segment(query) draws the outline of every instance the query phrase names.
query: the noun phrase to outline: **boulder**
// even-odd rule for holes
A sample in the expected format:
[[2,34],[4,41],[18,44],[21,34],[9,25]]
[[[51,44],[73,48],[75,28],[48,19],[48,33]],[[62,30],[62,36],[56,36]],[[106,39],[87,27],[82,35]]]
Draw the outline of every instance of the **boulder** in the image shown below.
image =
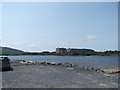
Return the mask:
[[52,65],[58,65],[54,62],[49,63]]
[[57,65],[62,65],[62,63],[58,63]]
[[102,69],[100,70],[106,73],[112,74],[116,73],[120,73],[120,68],[117,68],[113,69]]

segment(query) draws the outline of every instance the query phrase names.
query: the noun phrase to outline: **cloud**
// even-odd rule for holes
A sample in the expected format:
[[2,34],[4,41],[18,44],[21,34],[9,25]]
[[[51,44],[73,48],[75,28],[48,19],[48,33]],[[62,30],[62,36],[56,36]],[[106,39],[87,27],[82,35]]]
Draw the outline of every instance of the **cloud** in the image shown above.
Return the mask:
[[86,36],[87,40],[96,40],[97,39],[97,35],[88,35]]

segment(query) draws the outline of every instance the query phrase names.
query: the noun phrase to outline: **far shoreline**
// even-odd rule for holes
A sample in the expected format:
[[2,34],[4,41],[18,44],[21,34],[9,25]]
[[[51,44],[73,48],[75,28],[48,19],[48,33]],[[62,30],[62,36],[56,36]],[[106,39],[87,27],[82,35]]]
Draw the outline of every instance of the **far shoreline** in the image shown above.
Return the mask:
[[13,55],[0,55],[1,56],[120,56],[120,54],[116,54],[104,55],[41,55],[33,54],[35,55],[29,54],[15,54]]

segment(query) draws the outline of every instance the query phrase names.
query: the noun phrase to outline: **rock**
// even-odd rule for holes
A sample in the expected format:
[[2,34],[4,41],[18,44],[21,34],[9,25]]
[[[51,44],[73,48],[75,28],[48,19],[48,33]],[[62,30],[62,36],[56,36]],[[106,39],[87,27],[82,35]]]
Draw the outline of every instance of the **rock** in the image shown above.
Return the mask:
[[68,62],[66,62],[62,65],[68,67],[72,67],[70,66],[73,65]]
[[120,73],[120,69],[118,68],[114,68],[116,69],[102,69],[102,71],[110,74],[119,73]]
[[93,70],[95,68],[91,67],[90,66],[89,70]]
[[[25,60],[24,60],[15,60],[16,61],[21,62],[19,61],[26,62]],[[13,61],[14,61],[14,60],[13,60]]]
[[72,67],[72,64],[68,64],[67,67]]
[[27,61],[28,64],[32,64],[34,62],[32,61]]
[[40,64],[44,64],[44,62],[40,62]]
[[94,69],[96,71],[99,69],[96,69],[98,68]]
[[57,65],[62,65],[62,63],[58,63]]
[[18,63],[23,64],[26,62],[21,61]]
[[73,65],[75,67],[79,65]]
[[41,62],[41,64],[46,64],[46,62]]
[[50,62],[46,62],[47,65],[51,65],[51,63]]
[[58,65],[54,62],[49,63],[52,65]]
[[101,72],[101,69],[98,69],[95,71],[100,72]]
[[88,69],[88,67],[84,67],[84,69]]

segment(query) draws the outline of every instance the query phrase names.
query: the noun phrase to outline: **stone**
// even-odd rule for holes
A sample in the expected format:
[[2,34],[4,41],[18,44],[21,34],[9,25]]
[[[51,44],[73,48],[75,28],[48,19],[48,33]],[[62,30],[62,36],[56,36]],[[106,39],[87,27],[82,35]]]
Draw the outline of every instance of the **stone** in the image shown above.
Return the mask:
[[58,63],[57,65],[62,65],[62,63]]

